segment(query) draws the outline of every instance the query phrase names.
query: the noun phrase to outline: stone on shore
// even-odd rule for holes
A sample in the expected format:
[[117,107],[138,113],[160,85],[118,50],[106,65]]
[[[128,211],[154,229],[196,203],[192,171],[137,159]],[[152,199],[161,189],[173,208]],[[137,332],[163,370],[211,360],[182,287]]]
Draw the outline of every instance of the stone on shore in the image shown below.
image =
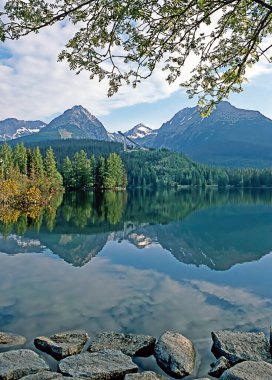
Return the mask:
[[95,337],[88,349],[91,352],[95,352],[106,349],[120,350],[125,354],[131,356],[149,356],[153,354],[156,340],[155,338],[151,336],[132,334],[127,334],[112,332],[104,332],[95,336]]
[[143,371],[145,372],[131,374],[127,374],[125,377],[125,380],[161,380],[166,379],[165,377],[152,371]]
[[56,372],[44,371],[45,372],[40,372],[36,374],[26,376],[20,379],[21,380],[61,380],[68,379],[81,380],[83,379],[73,377],[73,378],[65,376],[64,376],[61,374]]
[[195,350],[192,342],[181,334],[172,331],[168,331],[162,334],[155,346],[155,352],[154,354],[158,364],[165,372],[175,377],[183,377],[189,375],[193,372],[195,366],[196,356]]
[[272,365],[266,362],[262,361],[257,362],[255,361],[245,361],[237,364],[235,366],[225,371],[221,377],[220,376],[220,380],[272,380]]
[[119,378],[123,378],[127,373],[133,373],[138,371],[138,367],[133,363],[131,358],[118,350],[111,350],[108,349],[93,353],[85,352],[78,355],[68,357],[60,361],[59,365],[59,369],[62,374],[74,377],[86,378],[94,380],[107,380]]
[[49,337],[41,336],[34,339],[34,343],[36,347],[40,350],[45,352],[49,354],[58,360],[59,360],[68,356],[78,354],[81,352],[85,344],[89,338],[87,333],[83,331],[67,331],[69,332],[64,332],[53,335]]
[[231,365],[228,359],[223,356],[210,365],[212,366],[212,368],[209,372],[209,376],[210,375],[214,377],[219,378],[223,373],[225,371],[231,367]]
[[1,332],[0,333],[0,346],[1,350],[3,348],[17,347],[22,346],[26,343],[26,338],[22,336],[9,333]]
[[26,375],[33,374],[46,370],[50,370],[49,366],[47,365],[45,361],[38,356],[34,351],[25,349],[21,349],[2,353],[0,355],[0,380],[16,380],[21,378]]
[[248,333],[231,331],[225,330],[220,330],[222,331],[212,332],[213,346],[212,351],[216,357],[224,356],[228,359],[231,365],[233,365],[239,362],[244,361],[252,360],[253,361],[271,361],[270,346],[268,341],[265,336],[263,332],[257,333]]

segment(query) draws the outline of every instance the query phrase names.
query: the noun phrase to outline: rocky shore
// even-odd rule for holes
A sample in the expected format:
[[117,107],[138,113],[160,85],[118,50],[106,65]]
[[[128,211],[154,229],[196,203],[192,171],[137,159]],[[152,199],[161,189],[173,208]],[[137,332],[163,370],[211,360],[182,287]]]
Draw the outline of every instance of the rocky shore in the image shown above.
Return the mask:
[[[37,349],[47,353],[58,361],[58,372],[52,372],[47,362],[32,350],[22,348],[26,342],[26,338],[13,334],[0,332],[0,349],[5,352],[0,353],[0,380],[15,380],[19,379],[32,380],[70,379],[81,380],[162,380],[166,377],[183,378],[196,372],[196,353],[193,343],[179,332],[167,331],[162,334],[157,341],[153,336],[107,332],[98,334],[91,340],[85,331],[69,331],[48,336],[35,337],[34,342]],[[212,351],[216,359],[211,365],[209,376],[223,380],[272,380],[271,338],[269,342],[263,333],[245,333],[226,330],[212,332]],[[133,361],[133,357],[154,355],[158,364],[165,373],[165,377],[152,371],[139,372],[139,368]],[[193,380],[210,380],[206,378]]]

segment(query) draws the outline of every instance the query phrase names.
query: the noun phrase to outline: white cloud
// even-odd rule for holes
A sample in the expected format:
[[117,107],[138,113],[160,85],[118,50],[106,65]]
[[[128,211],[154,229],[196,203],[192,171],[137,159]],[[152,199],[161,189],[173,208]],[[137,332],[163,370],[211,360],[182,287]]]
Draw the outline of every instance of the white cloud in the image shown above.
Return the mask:
[[113,109],[137,104],[154,102],[170,95],[179,88],[177,84],[170,86],[164,80],[165,74],[158,69],[150,79],[144,82],[136,89],[124,86],[117,95],[109,99],[107,95],[107,82],[90,81],[86,72],[78,75],[70,71],[67,63],[57,63],[58,53],[62,50],[66,42],[73,33],[73,26],[69,25],[64,26],[59,24],[44,30],[38,35],[30,35],[17,41],[7,41],[6,46],[11,56],[0,60],[0,74],[1,78],[0,89],[2,95],[0,101],[0,118],[14,117],[28,119],[33,119],[37,118],[46,119],[76,104],[82,104],[97,116],[106,115]]
[[[170,85],[165,81],[165,73],[158,68],[154,73],[152,77],[140,84],[136,90],[126,86],[121,88],[120,92],[112,98],[107,98],[107,83],[96,80],[89,81],[88,73],[85,72],[77,76],[71,71],[66,63],[57,63],[58,54],[74,31],[74,26],[58,24],[43,30],[39,35],[30,35],[17,41],[8,41],[2,46],[7,48],[8,57],[0,56],[0,119],[11,117],[26,119],[40,119],[47,121],[76,104],[81,104],[98,117],[109,114],[115,109],[146,103],[153,103],[168,97],[176,91],[182,91],[178,83],[189,77],[190,69],[194,66],[196,58],[192,56],[183,71],[183,77],[177,83]],[[271,72],[272,68],[265,63],[259,63],[247,72],[251,84],[256,82],[256,77]]]

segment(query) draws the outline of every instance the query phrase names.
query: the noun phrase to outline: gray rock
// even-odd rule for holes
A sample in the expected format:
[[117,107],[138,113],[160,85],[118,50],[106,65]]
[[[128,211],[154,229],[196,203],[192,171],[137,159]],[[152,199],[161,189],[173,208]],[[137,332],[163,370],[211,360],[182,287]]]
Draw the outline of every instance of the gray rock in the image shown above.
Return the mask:
[[154,372],[150,371],[146,371],[144,372],[131,374],[127,374],[125,377],[125,380],[161,380],[166,379],[165,377]]
[[175,377],[183,377],[189,375],[193,372],[195,365],[196,355],[194,347],[192,342],[181,334],[174,332],[168,331],[162,334],[155,346],[155,352],[154,354],[158,364],[165,372]]
[[59,369],[62,374],[74,377],[78,377],[96,380],[106,380],[119,378],[123,378],[128,373],[132,373],[137,372],[138,368],[132,361],[130,357],[117,350],[103,350],[101,351],[92,353],[88,352],[85,352],[78,355],[68,357],[60,361],[59,365]]
[[213,376],[214,377],[219,378],[223,373],[225,371],[231,367],[231,365],[228,359],[223,356],[222,356],[211,365],[212,369],[209,371],[209,375]]
[[272,365],[266,362],[262,361],[258,362],[254,361],[247,361],[237,364],[233,367],[225,371],[219,380],[272,380]]
[[132,334],[127,334],[112,332],[104,332],[97,335],[92,342],[87,351],[94,352],[99,351],[105,349],[109,349],[120,350],[125,354],[131,356],[149,356],[153,354],[156,340],[155,338],[151,336]]
[[34,343],[37,348],[49,354],[55,358],[59,360],[68,356],[72,355],[79,354],[82,350],[89,337],[87,333],[83,331],[67,331],[69,332],[64,332],[53,335],[49,337],[42,336],[34,339]]
[[22,346],[25,344],[26,340],[26,338],[22,336],[9,333],[1,332],[0,333],[0,348],[6,348]]
[[83,379],[73,377],[73,378],[65,376],[64,376],[61,374],[56,372],[44,371],[43,372],[39,372],[38,374],[29,375],[22,378],[19,380],[61,380],[68,379],[81,380]]
[[237,363],[245,360],[262,361],[271,361],[270,347],[268,341],[263,333],[247,333],[224,330],[220,330],[222,331],[212,332],[213,345],[212,350],[216,357],[225,356],[229,361],[233,365]]
[[33,374],[46,370],[50,370],[49,366],[47,365],[45,361],[38,356],[35,352],[31,350],[22,349],[20,350],[15,350],[3,353],[0,354],[0,380],[16,380],[21,378],[26,375]]

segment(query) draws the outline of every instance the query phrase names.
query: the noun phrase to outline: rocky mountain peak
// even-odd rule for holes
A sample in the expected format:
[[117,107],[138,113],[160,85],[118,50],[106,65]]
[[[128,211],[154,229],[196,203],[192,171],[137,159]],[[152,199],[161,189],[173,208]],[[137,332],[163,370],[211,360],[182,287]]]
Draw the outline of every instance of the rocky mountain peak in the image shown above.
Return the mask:
[[34,121],[31,121],[19,120],[15,118],[7,118],[7,119],[0,121],[0,140],[11,140],[25,136],[38,133],[41,129],[45,127],[46,124],[42,121],[38,120]]
[[229,123],[227,124],[231,125],[235,123],[243,121],[241,120],[248,121],[255,121],[259,119],[260,118],[266,118],[258,111],[241,109],[234,106],[228,102],[224,101],[219,104],[218,105],[217,107],[212,113],[208,119],[210,118],[212,122]]
[[106,129],[100,121],[86,109],[80,105],[76,105],[69,109],[68,109],[62,114],[50,122],[47,128],[46,132],[51,133],[52,131],[56,131],[60,134],[61,138],[67,139],[68,138],[87,138],[101,140],[109,140]]
[[71,108],[66,110],[61,116],[63,115],[71,117],[83,118],[87,118],[91,120],[97,120],[97,118],[90,113],[87,109],[80,105],[76,105]]
[[138,139],[138,138],[142,138],[153,132],[153,130],[149,127],[141,123],[139,124],[138,124],[134,127],[125,133],[125,135],[131,138]]

